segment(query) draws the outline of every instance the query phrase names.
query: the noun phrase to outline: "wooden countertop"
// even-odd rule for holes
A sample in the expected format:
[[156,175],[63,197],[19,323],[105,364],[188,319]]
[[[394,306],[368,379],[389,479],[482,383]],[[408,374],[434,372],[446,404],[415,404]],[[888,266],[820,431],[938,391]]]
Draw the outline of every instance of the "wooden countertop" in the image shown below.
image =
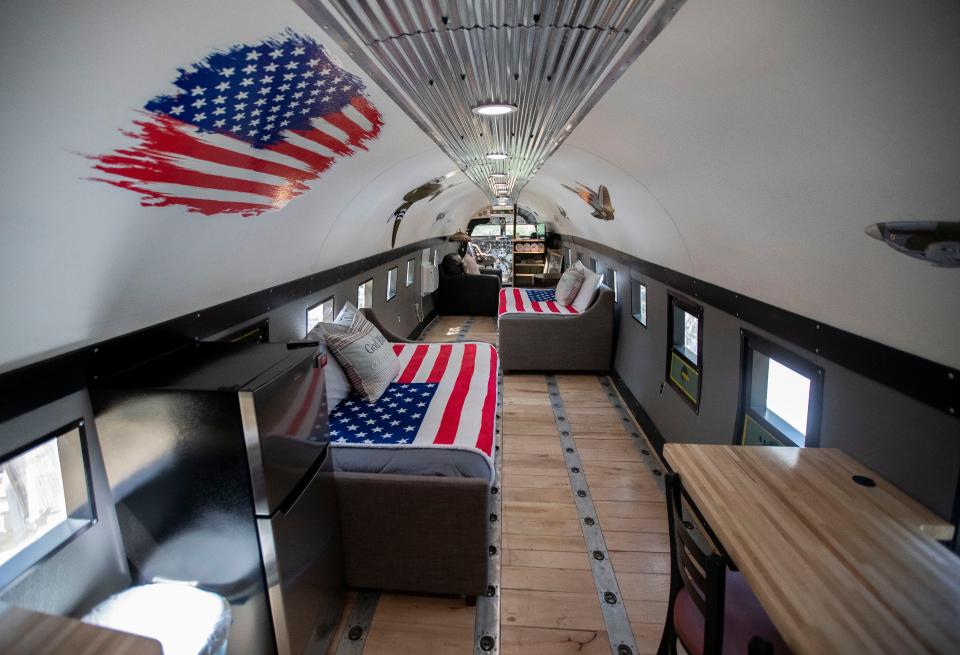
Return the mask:
[[[795,653],[960,653],[960,558],[933,539],[951,539],[954,527],[838,449],[720,446],[670,443],[665,446],[663,454],[726,551],[738,567]],[[875,487],[861,486],[851,479],[854,474],[874,479]]]
[[0,651],[6,655],[164,655],[160,643],[156,640],[83,623],[75,619],[30,611],[0,602]]

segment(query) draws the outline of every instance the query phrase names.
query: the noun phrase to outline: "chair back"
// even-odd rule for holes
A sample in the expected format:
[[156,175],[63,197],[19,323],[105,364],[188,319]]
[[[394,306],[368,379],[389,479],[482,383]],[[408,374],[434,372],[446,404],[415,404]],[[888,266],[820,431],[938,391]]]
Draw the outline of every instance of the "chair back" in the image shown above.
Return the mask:
[[672,613],[676,594],[684,588],[704,618],[704,644],[701,652],[705,655],[720,655],[723,641],[724,599],[727,560],[724,554],[701,533],[697,537],[693,523],[684,516],[683,503],[685,497],[688,506],[695,511],[692,500],[683,493],[682,483],[678,474],[670,472],[665,478],[671,553],[671,587],[668,622],[672,622]]

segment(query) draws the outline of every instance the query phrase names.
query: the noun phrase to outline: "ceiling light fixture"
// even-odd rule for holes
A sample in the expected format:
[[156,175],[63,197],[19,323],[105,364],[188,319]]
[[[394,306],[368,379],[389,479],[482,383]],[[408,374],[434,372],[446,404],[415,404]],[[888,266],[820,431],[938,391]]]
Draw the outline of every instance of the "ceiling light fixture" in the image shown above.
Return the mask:
[[507,199],[505,198],[499,198],[497,202],[498,205],[503,206],[507,205]]
[[503,153],[488,153],[486,156],[487,159],[492,160],[504,160],[508,158],[508,155]]
[[515,105],[504,103],[488,103],[478,105],[472,108],[473,113],[484,116],[496,116],[508,114],[517,111],[518,107]]

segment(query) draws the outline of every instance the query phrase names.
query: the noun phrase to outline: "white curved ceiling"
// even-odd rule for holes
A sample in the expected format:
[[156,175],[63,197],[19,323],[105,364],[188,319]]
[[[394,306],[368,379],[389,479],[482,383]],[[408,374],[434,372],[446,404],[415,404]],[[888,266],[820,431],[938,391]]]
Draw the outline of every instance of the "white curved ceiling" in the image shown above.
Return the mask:
[[[129,331],[391,248],[392,216],[407,192],[457,167],[291,0],[234,0],[228,13],[215,0],[172,0],[161,5],[113,0],[90,5],[18,0],[6,5],[0,31],[0,79],[4,128],[0,133],[0,273],[0,303],[11,318],[0,341],[0,370]],[[960,84],[960,48],[956,38],[960,7],[944,2],[733,0],[722,3],[691,0],[524,188],[519,201],[548,218],[568,213],[555,227],[948,365],[960,366],[956,273],[905,257],[862,234],[868,223],[901,219],[957,220],[960,203]],[[190,213],[182,206],[144,207],[136,193],[96,181],[89,156],[131,147],[126,134],[152,97],[173,92],[177,71],[215,51],[280,35],[288,28],[316,40],[365,84],[369,100],[384,117],[381,133],[351,156],[342,158],[281,209],[250,217]],[[397,231],[397,246],[454,231],[485,202],[482,192],[465,180],[436,197],[411,204]],[[600,222],[566,185],[609,188],[616,219]]]
[[[771,2],[767,0],[737,0],[719,3],[689,1],[664,31],[591,112],[519,196],[522,205],[531,196],[554,198],[572,218],[562,229],[866,337],[953,366],[960,366],[958,272],[904,256],[863,234],[866,226],[883,220],[960,220],[960,44],[957,40],[960,4],[939,2],[851,1]],[[611,223],[591,217],[587,205],[560,184],[607,185],[617,214]]]

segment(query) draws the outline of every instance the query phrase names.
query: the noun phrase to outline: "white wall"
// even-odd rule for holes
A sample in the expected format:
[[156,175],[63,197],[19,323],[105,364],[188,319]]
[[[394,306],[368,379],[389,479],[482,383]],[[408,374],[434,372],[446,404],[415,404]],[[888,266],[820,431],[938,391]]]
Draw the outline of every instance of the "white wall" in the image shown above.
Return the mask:
[[[8,317],[0,343],[0,370],[146,326],[390,248],[391,214],[407,191],[456,167],[290,0],[267,0],[71,3],[17,0],[5,4],[0,25],[0,154],[0,306]],[[869,223],[901,219],[960,220],[960,39],[960,7],[954,2],[734,0],[691,0],[547,163],[520,198],[546,218],[561,204],[571,217],[556,227],[921,356],[959,367],[957,273],[902,256],[862,233]],[[232,215],[201,216],[177,207],[142,207],[138,194],[92,180],[91,156],[131,145],[124,134],[149,98],[173,90],[176,69],[232,44],[257,42],[289,27],[316,39],[366,84],[368,97],[384,116],[383,132],[363,151],[339,161],[285,208],[249,218]],[[485,199],[465,181],[435,199],[414,204],[401,225],[397,245],[456,230]],[[585,204],[561,184],[609,187],[617,215],[611,223],[591,218]]]
[[[572,221],[561,229],[901,349],[953,366],[960,366],[958,270],[940,269],[902,255],[863,234],[867,224],[897,219],[960,220],[960,4],[955,2],[732,0],[725,2],[690,0],[541,170],[520,197],[551,197],[566,209]],[[578,182],[609,187],[617,216],[613,222],[598,221],[574,194],[558,186]]]
[[[351,62],[293,2],[282,0],[176,0],[160,3],[113,1],[75,3],[19,0],[5,4],[0,25],[0,94],[4,129],[0,133],[0,305],[7,317],[0,345],[0,369],[8,369],[55,352],[118,335],[390,248],[390,216],[408,190],[456,168],[449,159]],[[248,218],[227,214],[205,216],[177,207],[143,207],[137,193],[88,179],[97,175],[86,155],[100,155],[135,143],[119,131],[131,128],[146,102],[160,93],[173,93],[177,70],[231,44],[254,44],[289,28],[318,40],[349,71],[363,77],[371,103],[383,114],[382,134],[351,157],[342,158],[283,209]],[[417,203],[404,219],[396,245],[455,230],[455,210],[465,199],[472,210],[483,197],[467,182],[432,201]],[[434,223],[434,216],[446,210],[451,221]]]

